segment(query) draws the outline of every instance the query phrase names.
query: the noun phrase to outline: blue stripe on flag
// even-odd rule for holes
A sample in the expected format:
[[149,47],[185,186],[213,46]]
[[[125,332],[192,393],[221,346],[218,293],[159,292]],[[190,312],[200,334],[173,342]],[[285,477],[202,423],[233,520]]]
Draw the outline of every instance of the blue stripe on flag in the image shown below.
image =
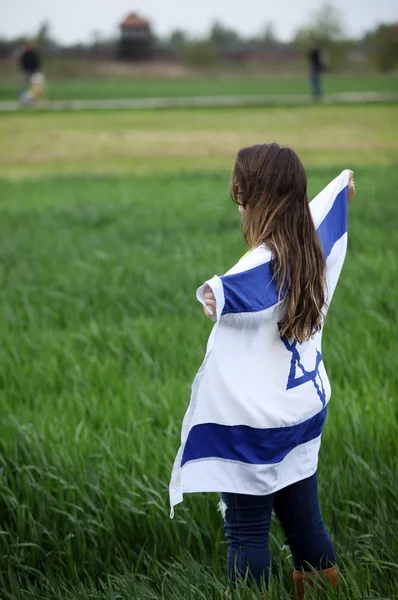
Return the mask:
[[284,459],[288,453],[298,446],[316,438],[321,434],[326,417],[327,409],[327,404],[320,412],[303,422],[292,426],[273,428],[255,428],[243,425],[228,426],[212,423],[205,423],[194,426],[189,433],[182,457],[181,466],[192,460],[211,458],[233,460],[251,464],[271,464],[278,463]]
[[[268,262],[251,269],[234,274],[221,277],[224,290],[225,302],[222,315],[247,312],[258,312],[274,306],[278,301],[278,291],[274,282],[270,262]],[[336,197],[332,207],[320,225],[317,230],[324,250],[325,258],[329,256],[334,244],[343,236],[347,229],[347,201],[348,187],[345,187]]]
[[338,194],[331,209],[317,229],[318,234],[322,244],[326,259],[329,256],[334,245],[345,233],[347,229],[348,190],[348,185]]
[[267,309],[274,305],[278,302],[278,291],[274,282],[270,262],[267,262],[251,269],[236,274],[223,276],[221,278],[223,284],[225,301],[224,309],[222,314],[249,312],[255,312]]

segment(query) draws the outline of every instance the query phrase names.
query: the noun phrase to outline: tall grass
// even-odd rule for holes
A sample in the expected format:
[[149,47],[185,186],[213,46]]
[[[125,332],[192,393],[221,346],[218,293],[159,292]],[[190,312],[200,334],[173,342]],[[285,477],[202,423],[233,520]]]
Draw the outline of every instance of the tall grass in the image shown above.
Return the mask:
[[[0,589],[5,600],[49,599],[207,599],[224,597],[225,544],[215,495],[194,495],[177,509],[174,521],[169,520],[167,489],[172,461],[178,446],[181,420],[189,397],[191,380],[202,358],[209,327],[194,299],[194,288],[213,272],[222,272],[244,252],[236,210],[227,197],[228,173],[183,175],[53,178],[0,183],[0,303],[1,364],[0,395],[1,420],[0,451]],[[397,169],[376,167],[357,172],[358,197],[350,208],[350,231],[348,259],[331,308],[324,339],[324,356],[334,390],[320,458],[320,491],[324,515],[335,544],[342,573],[342,586],[330,598],[392,599],[398,596],[398,473],[396,455],[398,428],[396,392],[398,243],[395,198],[398,181]],[[266,599],[292,598],[291,562],[275,523],[271,543],[274,576]],[[310,192],[315,193],[339,171],[310,171]]]

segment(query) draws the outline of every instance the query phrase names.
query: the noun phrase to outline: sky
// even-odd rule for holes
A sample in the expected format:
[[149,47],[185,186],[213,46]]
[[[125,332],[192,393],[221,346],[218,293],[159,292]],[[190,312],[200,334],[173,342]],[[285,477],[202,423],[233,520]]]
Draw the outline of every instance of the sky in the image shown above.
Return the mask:
[[[135,12],[150,20],[155,33],[160,36],[166,35],[176,28],[182,28],[195,37],[207,32],[212,23],[216,20],[239,31],[244,36],[253,35],[261,32],[267,23],[272,22],[279,37],[286,41],[291,39],[297,29],[308,21],[312,13],[322,4],[321,0],[134,0],[0,0],[0,37],[12,38],[21,35],[34,36],[43,20],[49,22],[52,35],[60,43],[69,43],[92,40],[94,30],[107,37],[117,35],[119,22],[130,12]],[[398,22],[398,0],[331,0],[343,16],[345,30],[349,36],[357,37],[383,22]]]

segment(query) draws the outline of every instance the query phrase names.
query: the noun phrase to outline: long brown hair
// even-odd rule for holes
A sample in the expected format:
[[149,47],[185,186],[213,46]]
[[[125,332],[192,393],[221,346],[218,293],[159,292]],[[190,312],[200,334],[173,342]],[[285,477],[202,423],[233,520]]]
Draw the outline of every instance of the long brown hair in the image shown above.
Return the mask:
[[280,332],[283,337],[295,339],[300,342],[307,340],[322,326],[325,301],[325,256],[310,213],[307,192],[307,178],[303,165],[295,152],[290,148],[271,143],[241,149],[238,153],[232,175],[231,188],[231,195],[234,201],[245,208],[242,218],[242,230],[245,241],[250,249],[263,244],[271,251],[273,275],[278,289],[280,299],[286,294],[287,310],[280,324]]

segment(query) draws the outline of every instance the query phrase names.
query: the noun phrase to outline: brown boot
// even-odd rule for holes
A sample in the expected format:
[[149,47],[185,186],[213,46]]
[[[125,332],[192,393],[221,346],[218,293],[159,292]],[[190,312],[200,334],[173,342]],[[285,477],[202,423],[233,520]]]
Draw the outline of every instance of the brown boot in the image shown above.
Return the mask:
[[320,581],[324,584],[326,579],[335,590],[338,583],[338,572],[335,566],[327,569],[315,572],[311,571],[308,572],[293,570],[293,577],[297,600],[303,600],[304,598],[306,586],[307,587],[313,588],[316,581]]

